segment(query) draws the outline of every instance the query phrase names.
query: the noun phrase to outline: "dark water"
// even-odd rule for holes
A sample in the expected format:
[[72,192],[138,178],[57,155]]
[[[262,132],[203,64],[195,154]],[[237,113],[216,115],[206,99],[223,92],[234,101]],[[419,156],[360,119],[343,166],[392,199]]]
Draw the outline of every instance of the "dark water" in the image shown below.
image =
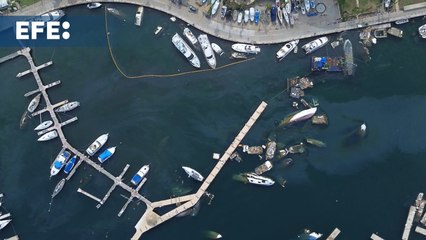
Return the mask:
[[[83,150],[98,136],[110,132],[109,146],[118,145],[116,155],[105,164],[106,168],[117,176],[128,162],[131,166],[125,177],[126,182],[143,164],[152,163],[148,179],[141,192],[153,201],[167,198],[172,195],[196,190],[200,185],[186,178],[180,167],[188,164],[206,175],[216,163],[211,158],[213,152],[223,152],[261,101],[266,100],[269,105],[243,142],[250,145],[263,145],[269,135],[275,135],[279,143],[288,146],[299,142],[306,137],[314,137],[327,143],[327,148],[309,147],[307,153],[293,157],[295,164],[286,170],[278,167],[265,175],[288,179],[285,190],[278,185],[266,189],[232,180],[232,175],[252,170],[261,163],[257,157],[243,155],[243,163],[229,162],[208,190],[216,196],[210,206],[205,199],[197,216],[174,219],[145,234],[143,239],[204,239],[203,230],[214,230],[221,233],[225,239],[293,239],[305,227],[328,235],[336,226],[342,230],[341,239],[367,239],[374,231],[386,239],[398,239],[402,234],[409,205],[425,187],[426,163],[425,126],[426,84],[425,77],[426,47],[415,31],[424,21],[419,19],[403,27],[404,39],[386,38],[370,49],[372,60],[365,64],[362,50],[357,41],[357,32],[344,33],[344,37],[352,39],[357,67],[356,76],[347,79],[339,74],[321,74],[312,76],[316,83],[314,88],[306,92],[308,99],[314,96],[320,101],[319,111],[328,114],[330,121],[329,127],[312,126],[308,121],[282,130],[275,127],[280,120],[293,111],[289,97],[282,93],[287,77],[309,74],[309,59],[300,52],[276,64],[274,57],[279,45],[262,46],[262,52],[255,60],[217,71],[170,78],[125,79],[114,67],[105,43],[105,26],[86,26],[94,32],[82,32],[81,39],[99,37],[99,47],[33,48],[33,56],[37,64],[53,59],[55,65],[40,71],[45,83],[60,79],[63,83],[49,91],[53,103],[65,99],[81,101],[81,107],[66,115],[60,115],[63,120],[75,115],[80,119],[63,129],[71,145]],[[129,239],[134,231],[134,226],[145,209],[143,204],[132,203],[120,219],[117,214],[126,200],[121,195],[127,192],[117,189],[102,208],[96,209],[96,202],[76,192],[79,187],[99,197],[105,194],[112,182],[84,164],[55,200],[49,213],[50,195],[60,176],[49,180],[49,165],[60,149],[59,141],[38,144],[33,128],[40,122],[38,118],[33,118],[23,130],[19,129],[19,120],[29,101],[22,95],[36,86],[33,77],[15,78],[16,74],[29,68],[24,57],[0,65],[0,189],[6,196],[5,205],[13,215],[13,227],[22,239]],[[127,75],[168,74],[192,69],[170,42],[171,35],[182,30],[183,22],[170,23],[167,15],[146,9],[142,28],[132,26],[135,6],[119,6],[122,17],[109,16],[109,29],[114,54],[120,66]],[[364,140],[347,145],[344,140],[365,120],[370,131]],[[81,7],[66,10],[68,15],[82,15],[93,14],[103,18],[103,10],[90,11]],[[329,46],[318,51],[318,55],[342,55],[342,48],[333,49]],[[218,43],[229,55],[231,43],[210,37],[211,41]],[[167,26],[161,37],[152,34],[157,25]],[[9,226],[0,233],[0,237],[12,236],[13,228]],[[230,62],[225,55],[217,59],[219,67]],[[17,49],[1,48],[0,57]],[[198,52],[203,68],[207,68],[202,53]],[[412,233],[412,239],[422,239],[417,235]]]

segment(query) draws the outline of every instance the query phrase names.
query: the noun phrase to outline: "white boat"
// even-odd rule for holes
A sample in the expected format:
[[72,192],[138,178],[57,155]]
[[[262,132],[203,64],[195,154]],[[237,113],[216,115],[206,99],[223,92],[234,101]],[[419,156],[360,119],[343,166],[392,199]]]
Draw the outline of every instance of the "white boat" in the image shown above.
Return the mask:
[[43,135],[40,137],[39,137],[37,141],[46,141],[56,138],[58,135],[57,131],[55,130],[48,132]]
[[282,23],[283,25],[283,12],[280,7],[277,7],[277,13],[278,19],[281,25]]
[[173,16],[169,18],[171,22],[175,22],[177,20],[176,17]]
[[391,0],[384,0],[384,6],[385,8],[389,8],[390,6]]
[[289,14],[291,14],[291,1],[290,1],[286,3],[285,8],[286,12]]
[[205,34],[200,34],[198,38],[199,41],[205,57],[209,66],[214,69],[215,67],[216,69],[216,59],[212,48],[207,35]]
[[304,4],[305,6],[306,12],[309,12],[310,8],[310,0],[304,0]]
[[317,107],[316,107],[308,109],[304,110],[303,110],[295,114],[290,118],[289,117],[288,123],[291,123],[301,121],[308,119],[313,116],[316,112],[317,111]]
[[285,57],[296,47],[299,42],[299,40],[296,40],[289,42],[284,45],[276,54],[276,58],[280,61]]
[[246,9],[244,12],[244,23],[248,23],[249,19],[249,14],[250,16],[249,10]]
[[306,13],[306,11],[305,7],[301,7],[301,12],[304,16]]
[[60,152],[54,161],[51,166],[50,173],[50,177],[51,177],[58,174],[65,165],[71,155],[71,153],[65,150],[64,150]]
[[164,29],[160,26],[157,26],[155,31],[154,32],[155,35],[157,35]]
[[255,11],[254,7],[251,7],[249,10],[250,21],[253,22],[254,21]]
[[190,29],[188,28],[184,28],[183,33],[184,35],[193,46],[197,48],[199,44],[197,39]]
[[119,11],[115,8],[106,8],[108,12],[109,12],[114,15],[119,16],[121,15]]
[[72,101],[74,102],[70,102],[63,105],[58,108],[55,109],[55,112],[65,112],[70,111],[80,106],[80,103],[77,101]]
[[100,136],[86,149],[86,153],[90,156],[92,156],[105,144],[108,139],[108,133]]
[[216,14],[220,4],[220,0],[216,0],[213,5],[211,15],[212,13],[212,16]]
[[111,147],[107,149],[98,156],[98,161],[102,163],[103,163],[111,157],[112,157],[112,156],[115,152],[116,151],[116,147]]
[[426,24],[425,24],[421,26],[420,26],[418,30],[418,31],[422,38],[426,38]]
[[284,17],[284,21],[285,20],[287,24],[290,24],[289,20],[289,16],[286,10],[285,9],[284,7],[282,13]]
[[248,181],[250,183],[258,185],[268,186],[272,186],[275,182],[271,179],[266,177],[260,176],[254,173],[249,173],[245,174]]
[[137,26],[141,26],[144,10],[144,7],[143,6],[139,6],[135,15],[135,25]]
[[320,238],[321,236],[322,238],[322,234],[314,232],[310,233],[309,236],[310,238],[309,239],[315,240]]
[[238,24],[242,23],[243,15],[243,13],[241,12],[238,13],[237,22]]
[[232,49],[235,51],[244,53],[257,54],[260,52],[260,48],[254,45],[244,44],[242,43],[232,44]]
[[41,16],[35,18],[34,20],[37,21],[42,21],[46,22],[53,21],[57,21],[61,19],[65,14],[63,10],[55,10],[41,15]]
[[90,3],[86,5],[88,9],[94,9],[99,8],[103,5],[101,3],[95,2],[94,3]]
[[294,17],[292,13],[287,14],[289,15],[289,17],[290,25],[293,26],[295,22]]
[[182,165],[183,170],[188,174],[188,177],[190,177],[198,181],[202,182],[204,179],[204,178],[200,173],[193,169],[189,167],[183,166]]
[[13,221],[11,219],[8,219],[4,220],[0,220],[0,230],[7,226],[9,223],[9,222]]
[[215,43],[211,43],[211,46],[214,51],[220,56],[222,56],[224,52],[223,51],[220,46]]
[[329,41],[327,37],[323,37],[316,39],[302,46],[302,49],[304,49],[307,55],[326,45],[328,42]]
[[148,172],[150,167],[148,166],[150,165],[143,165],[145,166],[141,167],[139,171],[135,174],[131,180],[131,183],[135,185],[138,185],[141,181],[146,175]]
[[183,39],[182,39],[178,33],[176,33],[172,38],[172,42],[175,46],[187,59],[191,64],[193,66],[197,68],[200,68],[200,61],[198,57],[197,57],[195,53]]
[[53,121],[49,120],[47,121],[45,121],[39,124],[34,130],[37,131],[43,130],[49,127],[53,124]]
[[221,11],[221,18],[224,19],[226,15],[227,11],[227,6],[223,5],[225,6],[222,6]]
[[33,98],[27,108],[28,112],[32,113],[38,106],[40,102],[41,98],[41,93],[40,93],[36,95],[37,96]]

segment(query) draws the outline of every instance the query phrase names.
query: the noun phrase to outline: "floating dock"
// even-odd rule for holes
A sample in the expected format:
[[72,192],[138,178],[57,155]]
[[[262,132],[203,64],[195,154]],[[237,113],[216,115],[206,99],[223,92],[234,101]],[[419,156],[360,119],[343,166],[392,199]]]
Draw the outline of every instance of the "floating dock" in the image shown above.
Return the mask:
[[335,240],[340,233],[341,232],[340,229],[336,228],[335,228],[332,233],[328,236],[326,240]]
[[375,240],[384,240],[384,239],[373,233],[370,238],[370,239]]

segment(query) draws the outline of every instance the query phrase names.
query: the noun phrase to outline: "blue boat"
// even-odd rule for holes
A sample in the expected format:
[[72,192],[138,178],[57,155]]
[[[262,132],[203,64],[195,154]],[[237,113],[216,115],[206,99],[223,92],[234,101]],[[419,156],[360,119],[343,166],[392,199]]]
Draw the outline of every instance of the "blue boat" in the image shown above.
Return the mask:
[[149,170],[149,165],[144,165],[133,177],[131,181],[132,184],[137,185],[138,185],[148,172]]
[[58,174],[64,166],[68,160],[71,156],[71,154],[70,152],[63,149],[58,155],[52,164],[51,167],[50,173],[50,177],[51,177]]
[[107,149],[98,156],[98,160],[102,163],[109,159],[115,152],[116,147],[112,147]]
[[257,24],[258,24],[260,16],[260,11],[257,9],[256,9],[254,18],[254,22]]
[[272,22],[276,22],[277,14],[277,10],[275,6],[274,5],[271,9],[271,20]]
[[69,174],[73,168],[76,163],[77,159],[77,157],[75,154],[68,162],[66,165],[64,169],[64,173]]

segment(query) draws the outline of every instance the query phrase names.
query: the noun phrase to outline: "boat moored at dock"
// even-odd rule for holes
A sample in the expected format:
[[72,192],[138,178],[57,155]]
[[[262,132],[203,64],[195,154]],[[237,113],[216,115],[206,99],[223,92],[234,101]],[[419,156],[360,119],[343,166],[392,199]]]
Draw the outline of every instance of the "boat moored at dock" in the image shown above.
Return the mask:
[[116,147],[111,147],[107,149],[98,156],[98,161],[102,163],[103,163],[107,160],[115,153]]
[[90,156],[92,156],[105,144],[108,139],[108,133],[106,134],[104,134],[99,137],[86,149],[86,153]]
[[290,53],[297,45],[299,41],[300,40],[296,40],[289,42],[284,45],[276,54],[276,58],[280,61]]
[[134,185],[138,185],[146,175],[148,172],[150,168],[149,164],[147,164],[140,168],[138,172],[135,174],[131,180],[131,183]]
[[213,51],[215,51],[215,53],[216,53],[220,56],[222,56],[224,52],[223,51],[221,47],[217,44],[215,43],[211,43],[211,48],[212,46]]
[[37,126],[35,126],[37,127],[33,129],[36,131],[38,131],[43,130],[51,126],[52,124],[53,126],[53,121],[49,120],[47,121],[45,121],[41,123]]
[[243,53],[254,54],[258,54],[261,50],[259,49],[261,48],[254,45],[245,44],[241,43],[236,43],[238,44],[234,44],[231,46],[234,51]]
[[63,105],[55,109],[55,112],[61,112],[61,113],[65,112],[70,111],[80,106],[80,103],[77,101],[72,101],[74,102],[70,102]]
[[311,108],[304,110],[300,111],[285,118],[280,124],[280,126],[281,126],[308,119],[313,116],[316,112],[317,111],[317,107],[313,107],[315,108]]
[[216,68],[216,59],[211,45],[207,35],[205,34],[200,34],[198,38],[199,41],[205,57],[209,66],[214,69]]
[[198,181],[202,182],[204,179],[204,177],[197,171],[189,167],[183,166],[182,165],[182,169],[188,174],[188,177],[190,177]]
[[76,156],[78,155],[74,155],[66,164],[64,169],[64,173],[67,174],[69,174],[75,165],[78,157]]
[[304,49],[307,55],[313,52],[326,45],[328,42],[329,41],[327,37],[322,37],[317,39],[316,39],[302,46],[302,49]]
[[184,35],[188,40],[195,48],[199,48],[199,43],[196,37],[195,36],[189,28],[184,28],[183,33]]
[[27,108],[28,112],[32,113],[38,106],[40,102],[41,98],[41,93],[40,93],[36,95],[37,96],[33,98]]
[[56,130],[52,130],[52,131],[46,133],[40,137],[39,137],[37,141],[48,141],[57,137],[58,137],[58,134]]
[[266,177],[260,176],[254,173],[246,173],[245,175],[249,183],[257,185],[270,186],[271,186],[276,182],[271,179]]
[[176,33],[172,38],[172,42],[175,46],[186,58],[191,64],[193,66],[197,68],[200,68],[200,61],[193,50],[192,50],[186,42],[182,39],[178,33]]
[[60,152],[54,161],[51,166],[50,177],[57,175],[64,166],[70,157],[71,155],[72,154],[68,151],[64,150]]

